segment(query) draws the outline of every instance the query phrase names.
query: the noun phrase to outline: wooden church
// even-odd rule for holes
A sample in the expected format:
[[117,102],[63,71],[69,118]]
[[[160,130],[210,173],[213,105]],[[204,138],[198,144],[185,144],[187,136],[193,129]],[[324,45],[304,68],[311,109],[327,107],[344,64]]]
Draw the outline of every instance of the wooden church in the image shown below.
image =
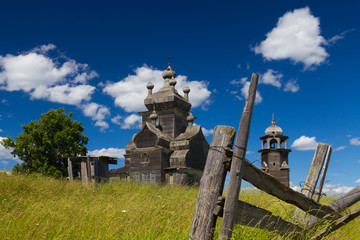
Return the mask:
[[181,96],[176,89],[176,73],[169,63],[168,69],[164,70],[162,74],[164,81],[163,87],[157,92],[152,92],[154,86],[152,82],[147,83],[148,94],[144,100],[147,111],[139,112],[142,117],[142,125],[141,129],[126,146],[125,163],[124,167],[112,171],[113,176],[114,175],[130,178],[132,180],[141,182],[175,184],[189,184],[200,181],[207,157],[209,146],[202,132],[201,126],[192,124],[195,118],[190,112],[191,106],[189,99],[190,88],[185,86],[183,90],[185,96]]

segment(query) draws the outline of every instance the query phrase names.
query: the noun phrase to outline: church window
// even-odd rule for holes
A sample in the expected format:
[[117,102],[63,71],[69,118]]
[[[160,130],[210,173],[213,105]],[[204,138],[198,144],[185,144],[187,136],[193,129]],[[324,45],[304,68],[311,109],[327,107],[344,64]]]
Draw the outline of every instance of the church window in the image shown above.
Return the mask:
[[140,180],[140,175],[139,174],[135,174],[135,182],[139,182]]
[[150,176],[150,181],[153,185],[156,181],[156,177],[155,173],[151,173]]
[[148,180],[148,174],[144,173],[146,174],[142,174],[142,180],[143,182],[147,182]]

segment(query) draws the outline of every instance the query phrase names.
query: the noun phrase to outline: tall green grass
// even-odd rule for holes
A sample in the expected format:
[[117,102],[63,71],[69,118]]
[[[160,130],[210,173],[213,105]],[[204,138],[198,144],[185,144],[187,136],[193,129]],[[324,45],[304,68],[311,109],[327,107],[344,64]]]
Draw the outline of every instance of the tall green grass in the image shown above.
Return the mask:
[[[187,239],[190,229],[198,191],[198,187],[176,186],[162,186],[124,182],[113,182],[108,184],[83,186],[79,181],[72,182],[34,175],[25,176],[21,175],[9,176],[5,174],[0,174],[0,239],[152,239]],[[243,200],[271,211],[287,220],[291,218],[291,211],[294,207],[264,193],[253,191],[242,191],[239,197]],[[234,239],[283,239],[278,235],[254,228],[240,226],[236,226],[234,230]],[[359,239],[360,233],[360,220],[358,219],[330,235],[326,239]],[[221,223],[219,219],[217,226],[219,229]],[[329,203],[332,199],[326,199]]]

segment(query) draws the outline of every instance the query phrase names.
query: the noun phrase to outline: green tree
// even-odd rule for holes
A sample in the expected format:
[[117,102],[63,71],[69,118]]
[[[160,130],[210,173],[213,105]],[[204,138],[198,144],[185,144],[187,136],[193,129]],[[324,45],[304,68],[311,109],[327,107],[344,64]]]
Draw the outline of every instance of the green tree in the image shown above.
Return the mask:
[[81,155],[86,155],[87,149],[84,145],[88,143],[88,137],[82,134],[85,129],[80,122],[71,120],[72,113],[66,114],[64,108],[53,110],[41,115],[39,121],[31,121],[28,125],[22,126],[23,132],[13,139],[9,136],[2,141],[2,145],[6,148],[12,150],[11,154],[17,157],[24,162],[14,167],[13,171],[18,172],[37,172],[46,175],[54,176],[58,177],[67,175],[67,157]]

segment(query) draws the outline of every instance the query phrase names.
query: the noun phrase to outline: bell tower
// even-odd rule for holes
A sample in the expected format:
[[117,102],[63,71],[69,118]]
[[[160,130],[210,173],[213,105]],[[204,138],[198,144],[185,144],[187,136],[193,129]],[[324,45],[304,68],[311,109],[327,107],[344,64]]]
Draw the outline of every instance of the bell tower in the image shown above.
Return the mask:
[[274,116],[273,114],[272,123],[265,131],[265,136],[261,137],[260,138],[262,145],[262,149],[258,151],[261,155],[261,169],[276,178],[280,182],[289,188],[289,174],[288,155],[291,150],[287,148],[287,142],[288,136],[284,136],[281,128],[275,124]]

